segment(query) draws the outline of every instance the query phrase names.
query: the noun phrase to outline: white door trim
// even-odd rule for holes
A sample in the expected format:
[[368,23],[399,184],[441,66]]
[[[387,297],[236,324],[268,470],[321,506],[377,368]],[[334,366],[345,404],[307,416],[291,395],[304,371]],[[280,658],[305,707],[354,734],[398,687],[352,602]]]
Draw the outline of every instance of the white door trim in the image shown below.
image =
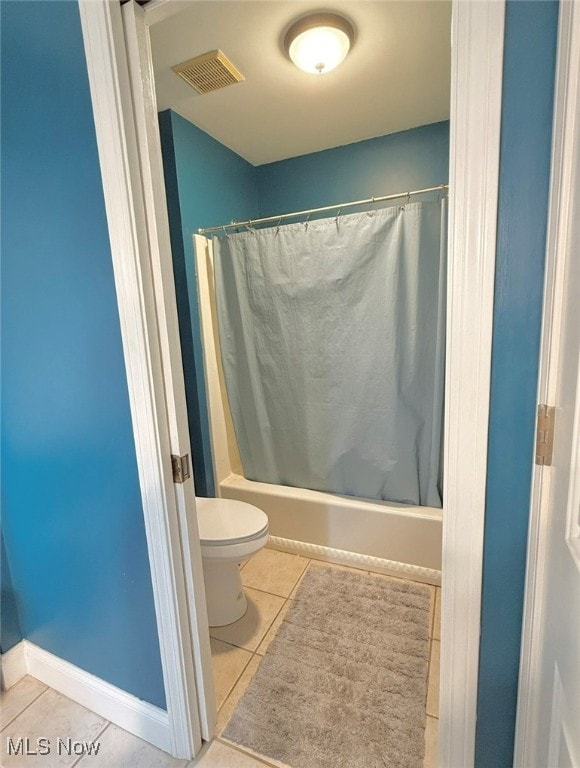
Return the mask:
[[444,491],[442,585],[442,623],[439,743],[441,766],[472,766],[474,762],[480,630],[480,619],[490,385],[497,214],[505,5],[501,2],[476,3],[453,0],[449,254]]
[[[573,159],[580,151],[580,0],[560,3],[553,130],[551,174],[547,240],[542,334],[541,339],[538,403],[555,404],[559,356],[560,330],[566,261],[571,257],[570,220],[574,200],[580,193],[575,187]],[[538,715],[540,686],[535,683],[540,678],[542,655],[542,632],[544,609],[544,578],[546,561],[550,482],[550,468],[535,466],[532,479],[521,653],[515,744],[514,766],[534,766],[534,736]]]
[[[172,257],[170,243],[170,232],[165,189],[149,31],[144,20],[144,12],[141,6],[131,2],[122,7],[123,25],[131,85],[137,141],[141,164],[141,181],[143,190],[156,301],[167,409],[172,450],[173,455],[188,455],[191,467],[191,452]],[[210,740],[213,736],[217,718],[213,675],[201,552],[197,521],[194,482],[192,478],[175,485],[181,536],[182,561],[185,568],[185,581],[188,600],[196,684],[197,705],[200,717],[202,738]]]
[[[484,517],[496,237],[504,14],[505,2],[473,3],[453,0],[450,207],[450,246],[445,444],[445,474],[442,626],[443,642],[440,723],[441,765],[471,766],[474,758]],[[127,218],[130,225],[138,214],[130,208],[131,195],[124,192],[125,207],[117,210],[115,187],[106,181],[118,162],[130,192],[127,169],[116,143],[126,147],[128,131],[132,140],[135,128],[126,128],[127,74],[117,72],[115,30],[107,0],[81,0],[81,8],[101,8],[90,15],[107,17],[107,23],[97,20],[94,34],[88,34],[87,57],[92,80],[101,81],[103,67],[109,74],[107,85],[116,96],[110,98],[96,87],[93,100],[97,124],[107,121],[100,144],[113,250],[133,254],[139,250],[134,243],[136,229],[143,232],[143,224],[128,226],[114,220]],[[121,314],[133,313],[150,332],[140,345],[125,344],[129,380],[132,364],[153,374],[157,385],[162,379],[160,353],[152,354],[146,342],[157,348],[148,302],[140,302],[133,287],[129,290],[118,289]],[[176,579],[174,588],[161,595],[160,583],[155,584],[160,600],[175,606],[165,630],[179,646],[178,634],[183,631],[181,647],[187,642],[183,624],[178,619],[178,594],[183,598],[182,582],[191,579],[177,553],[167,545],[162,555],[170,561]],[[159,464],[166,459],[166,447],[158,440],[156,464],[138,454],[141,477],[158,485]],[[173,0],[156,0],[143,8],[146,26],[174,11]],[[143,431],[155,433],[157,413],[151,407],[139,413]],[[150,275],[133,269],[132,278],[144,293],[143,279],[150,292]],[[153,514],[159,515],[158,524],[167,519],[168,508],[158,504]],[[154,583],[160,577],[152,567]],[[168,609],[160,604],[157,615]]]
[[[163,364],[162,333],[170,323],[158,319],[155,278],[151,257],[141,171],[120,5],[117,0],[79,0],[79,5],[94,116],[109,232],[140,484],[150,564],[170,734],[170,750],[173,756],[190,759],[201,749],[201,721],[197,703],[191,618],[189,612],[186,574],[190,573],[184,562],[177,498],[171,468],[172,443]],[[207,619],[199,631],[206,636]]]

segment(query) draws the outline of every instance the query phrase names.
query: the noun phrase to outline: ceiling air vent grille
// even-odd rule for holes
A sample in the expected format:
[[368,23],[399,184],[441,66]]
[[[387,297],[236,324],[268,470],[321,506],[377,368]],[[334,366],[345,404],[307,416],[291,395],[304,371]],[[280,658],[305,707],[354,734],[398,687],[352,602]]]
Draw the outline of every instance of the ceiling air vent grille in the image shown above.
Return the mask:
[[201,94],[208,93],[244,80],[243,76],[220,50],[215,50],[196,57],[173,67],[171,69]]

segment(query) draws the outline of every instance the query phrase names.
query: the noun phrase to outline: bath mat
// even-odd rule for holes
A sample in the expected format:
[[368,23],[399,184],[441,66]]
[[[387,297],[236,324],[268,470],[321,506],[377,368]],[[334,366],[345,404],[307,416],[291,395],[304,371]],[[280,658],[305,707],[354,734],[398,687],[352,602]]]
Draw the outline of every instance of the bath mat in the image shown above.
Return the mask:
[[430,589],[417,584],[320,566],[308,570],[290,607],[256,674],[223,733],[223,737],[260,755],[294,768],[422,768],[424,752],[425,705],[429,649]]

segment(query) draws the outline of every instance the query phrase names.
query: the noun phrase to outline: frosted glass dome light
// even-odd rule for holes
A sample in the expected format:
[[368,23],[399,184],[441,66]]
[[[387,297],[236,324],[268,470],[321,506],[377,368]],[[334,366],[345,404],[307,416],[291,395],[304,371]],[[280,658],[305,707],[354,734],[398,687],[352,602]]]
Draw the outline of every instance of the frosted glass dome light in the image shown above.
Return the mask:
[[345,58],[353,42],[354,32],[352,25],[343,17],[333,14],[315,14],[304,18],[295,23],[288,31],[285,37],[284,46],[290,58],[296,66],[308,73],[315,74],[324,74],[336,68]]

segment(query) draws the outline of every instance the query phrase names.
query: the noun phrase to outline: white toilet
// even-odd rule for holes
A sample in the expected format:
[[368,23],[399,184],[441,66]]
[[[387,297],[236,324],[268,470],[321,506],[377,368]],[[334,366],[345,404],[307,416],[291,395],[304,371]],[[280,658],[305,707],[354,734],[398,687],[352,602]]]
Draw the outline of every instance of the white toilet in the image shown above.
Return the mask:
[[235,500],[196,497],[197,518],[200,537],[209,625],[213,627],[227,625],[241,618],[247,610],[247,603],[242,584],[239,566],[266,545],[268,538],[268,517],[262,510],[248,503]]

